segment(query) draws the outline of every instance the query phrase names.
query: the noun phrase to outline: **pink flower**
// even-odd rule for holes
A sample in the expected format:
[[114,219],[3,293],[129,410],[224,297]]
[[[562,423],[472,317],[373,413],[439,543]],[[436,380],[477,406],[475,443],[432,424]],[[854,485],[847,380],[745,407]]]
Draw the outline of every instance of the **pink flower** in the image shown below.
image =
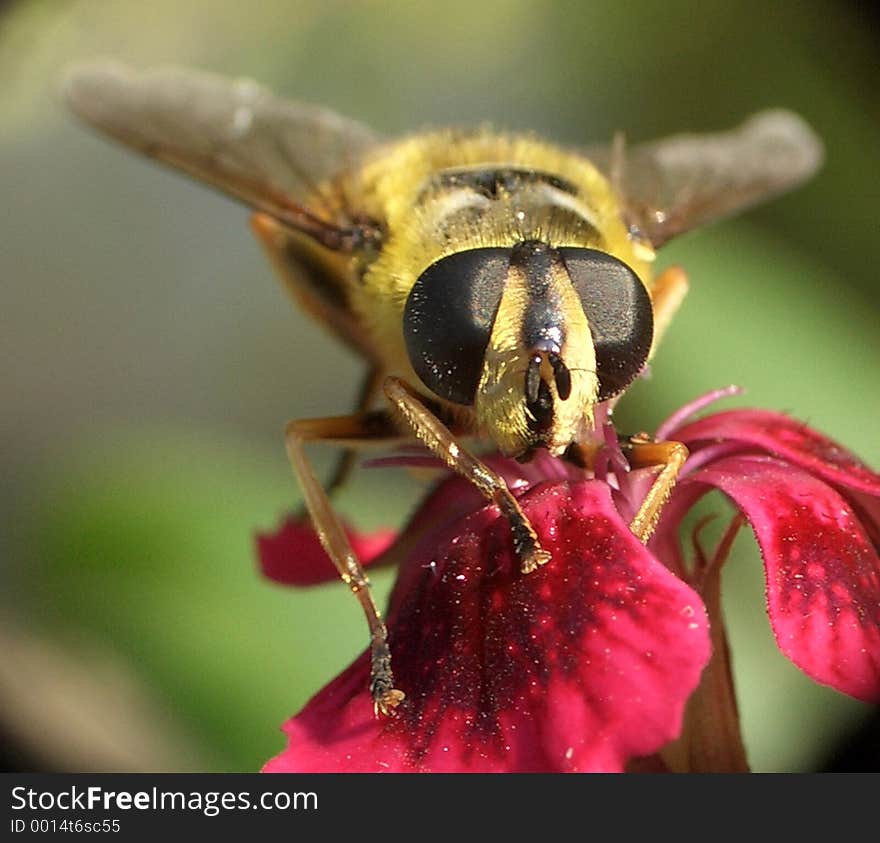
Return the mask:
[[[617,771],[640,764],[655,769],[744,769],[718,594],[718,572],[729,547],[732,529],[711,556],[697,547],[696,559],[688,565],[679,538],[680,521],[698,499],[715,487],[726,494],[752,526],[765,561],[769,617],[781,650],[810,677],[864,700],[880,700],[880,478],[837,444],[784,415],[742,408],[684,423],[694,413],[730,389],[690,404],[657,430],[658,437],[683,442],[691,452],[647,549],[627,528],[654,475],[653,469],[630,470],[608,423],[604,456],[591,474],[544,455],[525,465],[498,459],[492,465],[502,472],[553,559],[543,568],[523,576],[513,558],[508,526],[468,483],[454,476],[440,483],[385,555],[389,536],[354,538],[364,562],[401,561],[389,608],[388,623],[396,682],[408,695],[394,717],[375,718],[369,691],[369,664],[366,652],[287,723],[288,748],[266,764],[266,771]],[[310,584],[335,572],[309,528],[290,521],[276,535],[259,537],[264,573],[287,584]]]

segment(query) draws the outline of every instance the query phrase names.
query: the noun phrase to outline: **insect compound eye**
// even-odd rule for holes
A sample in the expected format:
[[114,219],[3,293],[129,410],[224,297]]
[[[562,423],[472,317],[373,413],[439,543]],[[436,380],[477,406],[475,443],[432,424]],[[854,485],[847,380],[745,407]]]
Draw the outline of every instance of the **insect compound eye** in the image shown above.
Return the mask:
[[507,248],[478,248],[448,255],[428,267],[419,277],[409,294],[405,309],[403,327],[407,351],[414,370],[425,385],[440,397],[455,403],[467,405],[472,404],[480,380],[484,357],[507,277],[511,251]]
[[566,247],[558,250],[579,297],[591,330],[595,348],[599,389],[598,401],[604,401],[620,393],[635,379],[646,363],[653,339],[653,311],[650,298],[644,285],[631,268],[618,259],[606,253],[590,249]]

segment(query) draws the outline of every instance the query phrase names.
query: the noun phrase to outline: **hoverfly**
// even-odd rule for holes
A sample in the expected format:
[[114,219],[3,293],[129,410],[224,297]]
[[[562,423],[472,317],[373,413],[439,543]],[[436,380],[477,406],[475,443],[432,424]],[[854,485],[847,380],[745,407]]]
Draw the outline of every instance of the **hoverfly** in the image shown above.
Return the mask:
[[[653,274],[654,250],[672,238],[790,188],[814,173],[822,158],[821,145],[799,116],[783,111],[761,112],[733,131],[707,135],[679,135],[626,149],[621,141],[594,149],[567,150],[529,135],[499,133],[488,129],[427,131],[397,140],[384,140],[365,125],[314,106],[279,99],[252,81],[227,79],[192,70],[162,69],[138,73],[111,62],[75,67],[66,78],[66,99],[80,117],[121,142],[216,187],[253,208],[252,227],[287,287],[305,311],[366,359],[369,371],[358,412],[342,417],[292,421],[285,436],[289,457],[322,544],[365,611],[371,638],[371,692],[377,712],[390,713],[405,696],[394,685],[386,629],[364,573],[303,450],[307,442],[332,441],[349,449],[329,488],[339,485],[352,461],[352,449],[363,442],[413,436],[450,467],[476,485],[510,522],[513,546],[525,574],[550,560],[502,477],[460,444],[461,435],[480,435],[504,454],[525,460],[539,448],[588,466],[601,446],[593,425],[596,407],[615,401],[646,366],[686,291],[687,278],[679,267]],[[642,435],[624,443],[632,466],[658,466],[656,478],[632,524],[633,533],[646,542],[688,452],[680,443],[651,441]],[[371,409],[382,392],[390,407]]]

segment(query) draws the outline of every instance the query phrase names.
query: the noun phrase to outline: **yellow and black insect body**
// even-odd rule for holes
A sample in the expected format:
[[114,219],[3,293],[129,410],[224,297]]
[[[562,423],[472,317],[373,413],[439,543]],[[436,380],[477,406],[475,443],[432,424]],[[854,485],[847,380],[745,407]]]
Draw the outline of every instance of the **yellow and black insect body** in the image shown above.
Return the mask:
[[381,221],[388,233],[380,255],[365,270],[362,286],[354,287],[353,306],[377,339],[389,371],[400,373],[408,382],[425,386],[434,398],[471,411],[457,414],[509,455],[523,456],[539,445],[559,455],[591,425],[593,406],[622,391],[644,366],[651,344],[651,304],[645,281],[650,282],[649,251],[631,240],[607,180],[587,160],[536,140],[482,132],[468,136],[443,132],[412,138],[381,153],[364,168],[358,183],[366,212]]
[[[394,687],[386,631],[362,569],[304,452],[307,441],[332,441],[348,447],[348,458],[330,485],[337,486],[351,463],[351,448],[372,441],[413,436],[482,491],[510,522],[514,549],[526,574],[550,559],[502,478],[459,442],[463,435],[480,437],[508,456],[526,460],[538,449],[588,465],[601,446],[593,429],[597,407],[616,400],[644,368],[687,290],[686,275],[676,267],[653,275],[654,251],[670,238],[791,188],[812,174],[821,162],[821,145],[801,119],[786,111],[762,112],[732,131],[709,135],[679,135],[626,149],[621,142],[578,151],[563,149],[528,135],[442,130],[386,142],[367,127],[325,109],[278,99],[255,83],[173,68],[138,73],[110,62],[74,67],[66,80],[66,97],[77,114],[109,135],[242,200],[254,209],[253,228],[289,290],[306,311],[364,357],[369,369],[358,413],[289,423],[287,450],[321,542],[364,608],[371,634],[373,697],[377,711],[389,714],[405,695]],[[688,453],[681,444],[636,438],[624,444],[632,466],[657,465],[656,479],[630,526],[646,542]],[[370,409],[383,392],[389,409]]]

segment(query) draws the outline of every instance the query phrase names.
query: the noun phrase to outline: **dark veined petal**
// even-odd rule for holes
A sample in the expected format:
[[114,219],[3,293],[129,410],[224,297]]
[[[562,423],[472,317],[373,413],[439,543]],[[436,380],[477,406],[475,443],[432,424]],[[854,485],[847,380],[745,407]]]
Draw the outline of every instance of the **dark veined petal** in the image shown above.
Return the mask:
[[756,535],[765,564],[769,617],[780,649],[805,672],[818,681],[863,700],[880,702],[880,562],[877,551],[849,502],[829,484],[803,470],[770,457],[736,456],[722,459],[684,479],[672,503],[671,516],[692,503],[703,487],[716,487],[730,497],[748,519]]
[[[266,771],[619,771],[630,758],[652,754],[678,734],[685,703],[710,655],[705,609],[696,593],[662,566],[631,533],[614,508],[607,484],[590,482],[543,484],[525,493],[520,502],[553,559],[534,573],[522,575],[512,557],[509,527],[490,506],[425,534],[408,555],[392,597],[389,624],[396,683],[408,695],[393,718],[375,718],[368,690],[368,662],[365,654],[329,685],[286,725],[289,747],[266,765]],[[461,480],[450,480],[445,488],[464,488]]]
[[723,442],[727,447],[737,442],[752,450],[756,448],[799,466],[833,484],[880,497],[880,475],[870,469],[847,449],[803,423],[781,413],[755,409],[735,409],[707,416],[668,433],[670,437],[682,442],[693,450],[711,442]]
[[[321,545],[307,515],[299,518],[288,517],[274,533],[258,534],[256,538],[258,555],[261,571],[268,578],[284,585],[307,586],[339,579],[337,570]],[[365,566],[376,560],[395,540],[395,532],[390,530],[380,530],[370,533],[359,533],[346,524],[346,534],[357,556]]]

